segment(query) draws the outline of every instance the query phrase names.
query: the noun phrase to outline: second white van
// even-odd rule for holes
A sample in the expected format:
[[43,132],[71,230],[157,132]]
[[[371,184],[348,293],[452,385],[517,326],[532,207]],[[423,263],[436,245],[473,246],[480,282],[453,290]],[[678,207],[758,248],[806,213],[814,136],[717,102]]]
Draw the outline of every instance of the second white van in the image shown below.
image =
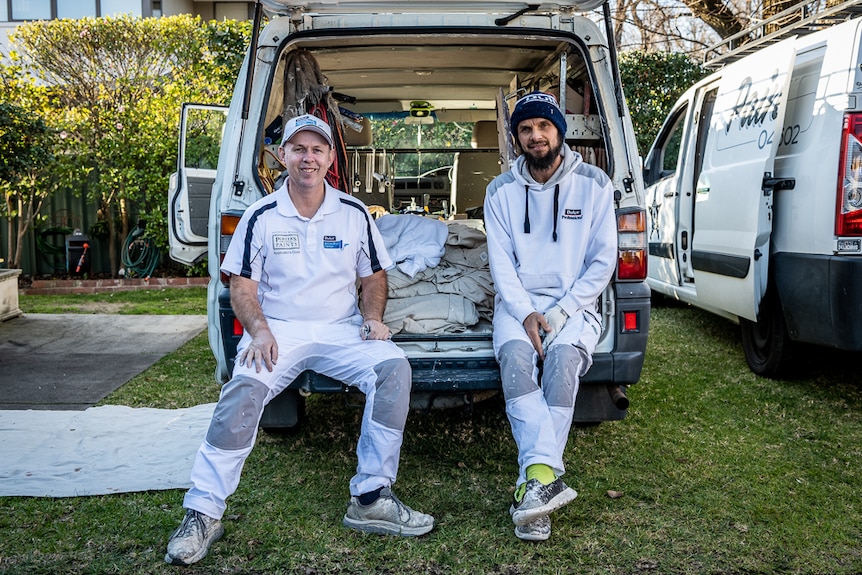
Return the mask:
[[862,19],[852,19],[812,34],[802,21],[784,40],[765,44],[730,62],[689,89],[675,104],[646,158],[644,169],[648,213],[649,285],[653,291],[689,303],[740,323],[745,358],[753,372],[770,377],[788,373],[796,343],[814,344],[845,350],[862,350],[862,130]]

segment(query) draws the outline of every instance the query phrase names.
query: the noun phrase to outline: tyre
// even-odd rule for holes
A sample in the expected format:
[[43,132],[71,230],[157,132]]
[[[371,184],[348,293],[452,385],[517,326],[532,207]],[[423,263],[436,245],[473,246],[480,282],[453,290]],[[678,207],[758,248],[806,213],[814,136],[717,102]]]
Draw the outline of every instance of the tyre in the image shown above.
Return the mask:
[[793,344],[790,339],[780,302],[772,293],[768,292],[762,301],[758,321],[754,322],[741,318],[740,323],[743,349],[746,360],[752,372],[765,377],[776,378],[789,372],[792,360],[792,350]]

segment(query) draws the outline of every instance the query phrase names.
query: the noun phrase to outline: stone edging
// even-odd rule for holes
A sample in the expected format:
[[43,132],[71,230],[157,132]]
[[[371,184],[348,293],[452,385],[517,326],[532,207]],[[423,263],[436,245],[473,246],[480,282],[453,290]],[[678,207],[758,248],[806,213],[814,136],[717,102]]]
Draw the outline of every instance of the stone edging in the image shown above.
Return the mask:
[[128,291],[146,289],[160,289],[168,287],[176,288],[195,287],[206,287],[209,282],[210,278],[206,277],[171,277],[167,278],[102,279],[88,280],[33,280],[30,286],[19,290],[19,294],[32,295],[91,294],[95,293]]

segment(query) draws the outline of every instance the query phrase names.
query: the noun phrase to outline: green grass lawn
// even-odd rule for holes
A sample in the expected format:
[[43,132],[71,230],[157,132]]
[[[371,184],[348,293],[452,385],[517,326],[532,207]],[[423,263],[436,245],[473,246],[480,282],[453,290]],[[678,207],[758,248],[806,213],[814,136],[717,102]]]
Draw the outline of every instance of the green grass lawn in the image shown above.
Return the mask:
[[[625,420],[572,430],[566,457],[568,483],[579,491],[579,499],[553,516],[553,536],[545,545],[517,541],[507,510],[516,473],[516,452],[499,397],[465,409],[410,414],[396,491],[406,503],[436,516],[439,525],[431,534],[413,540],[353,533],[340,526],[348,497],[347,483],[354,470],[360,411],[341,396],[314,396],[308,400],[306,425],[295,433],[277,436],[261,433],[237,493],[229,500],[225,536],[199,565],[184,569],[162,564],[166,539],[181,518],[182,490],[74,498],[0,498],[0,573],[42,574],[161,573],[335,574],[466,573],[513,575],[540,573],[611,574],[850,574],[862,572],[862,474],[857,473],[862,452],[862,405],[857,364],[861,356],[814,349],[794,380],[774,381],[753,376],[744,362],[736,326],[697,310],[671,304],[653,308],[649,348],[640,384],[629,389],[631,407]],[[171,408],[215,401],[219,390],[212,381],[213,362],[203,333],[107,398],[104,403]]]

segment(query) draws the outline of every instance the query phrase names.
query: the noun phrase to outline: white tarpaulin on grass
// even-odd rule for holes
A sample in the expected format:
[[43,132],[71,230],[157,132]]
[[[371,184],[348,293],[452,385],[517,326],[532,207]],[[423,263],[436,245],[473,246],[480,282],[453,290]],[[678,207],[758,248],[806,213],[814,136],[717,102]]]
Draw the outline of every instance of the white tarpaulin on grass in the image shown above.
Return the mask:
[[191,466],[198,448],[206,433],[215,405],[211,403],[183,409],[132,408],[123,406],[105,406],[90,408],[84,411],[0,410],[0,496],[33,496],[66,497],[181,488],[188,488]]

